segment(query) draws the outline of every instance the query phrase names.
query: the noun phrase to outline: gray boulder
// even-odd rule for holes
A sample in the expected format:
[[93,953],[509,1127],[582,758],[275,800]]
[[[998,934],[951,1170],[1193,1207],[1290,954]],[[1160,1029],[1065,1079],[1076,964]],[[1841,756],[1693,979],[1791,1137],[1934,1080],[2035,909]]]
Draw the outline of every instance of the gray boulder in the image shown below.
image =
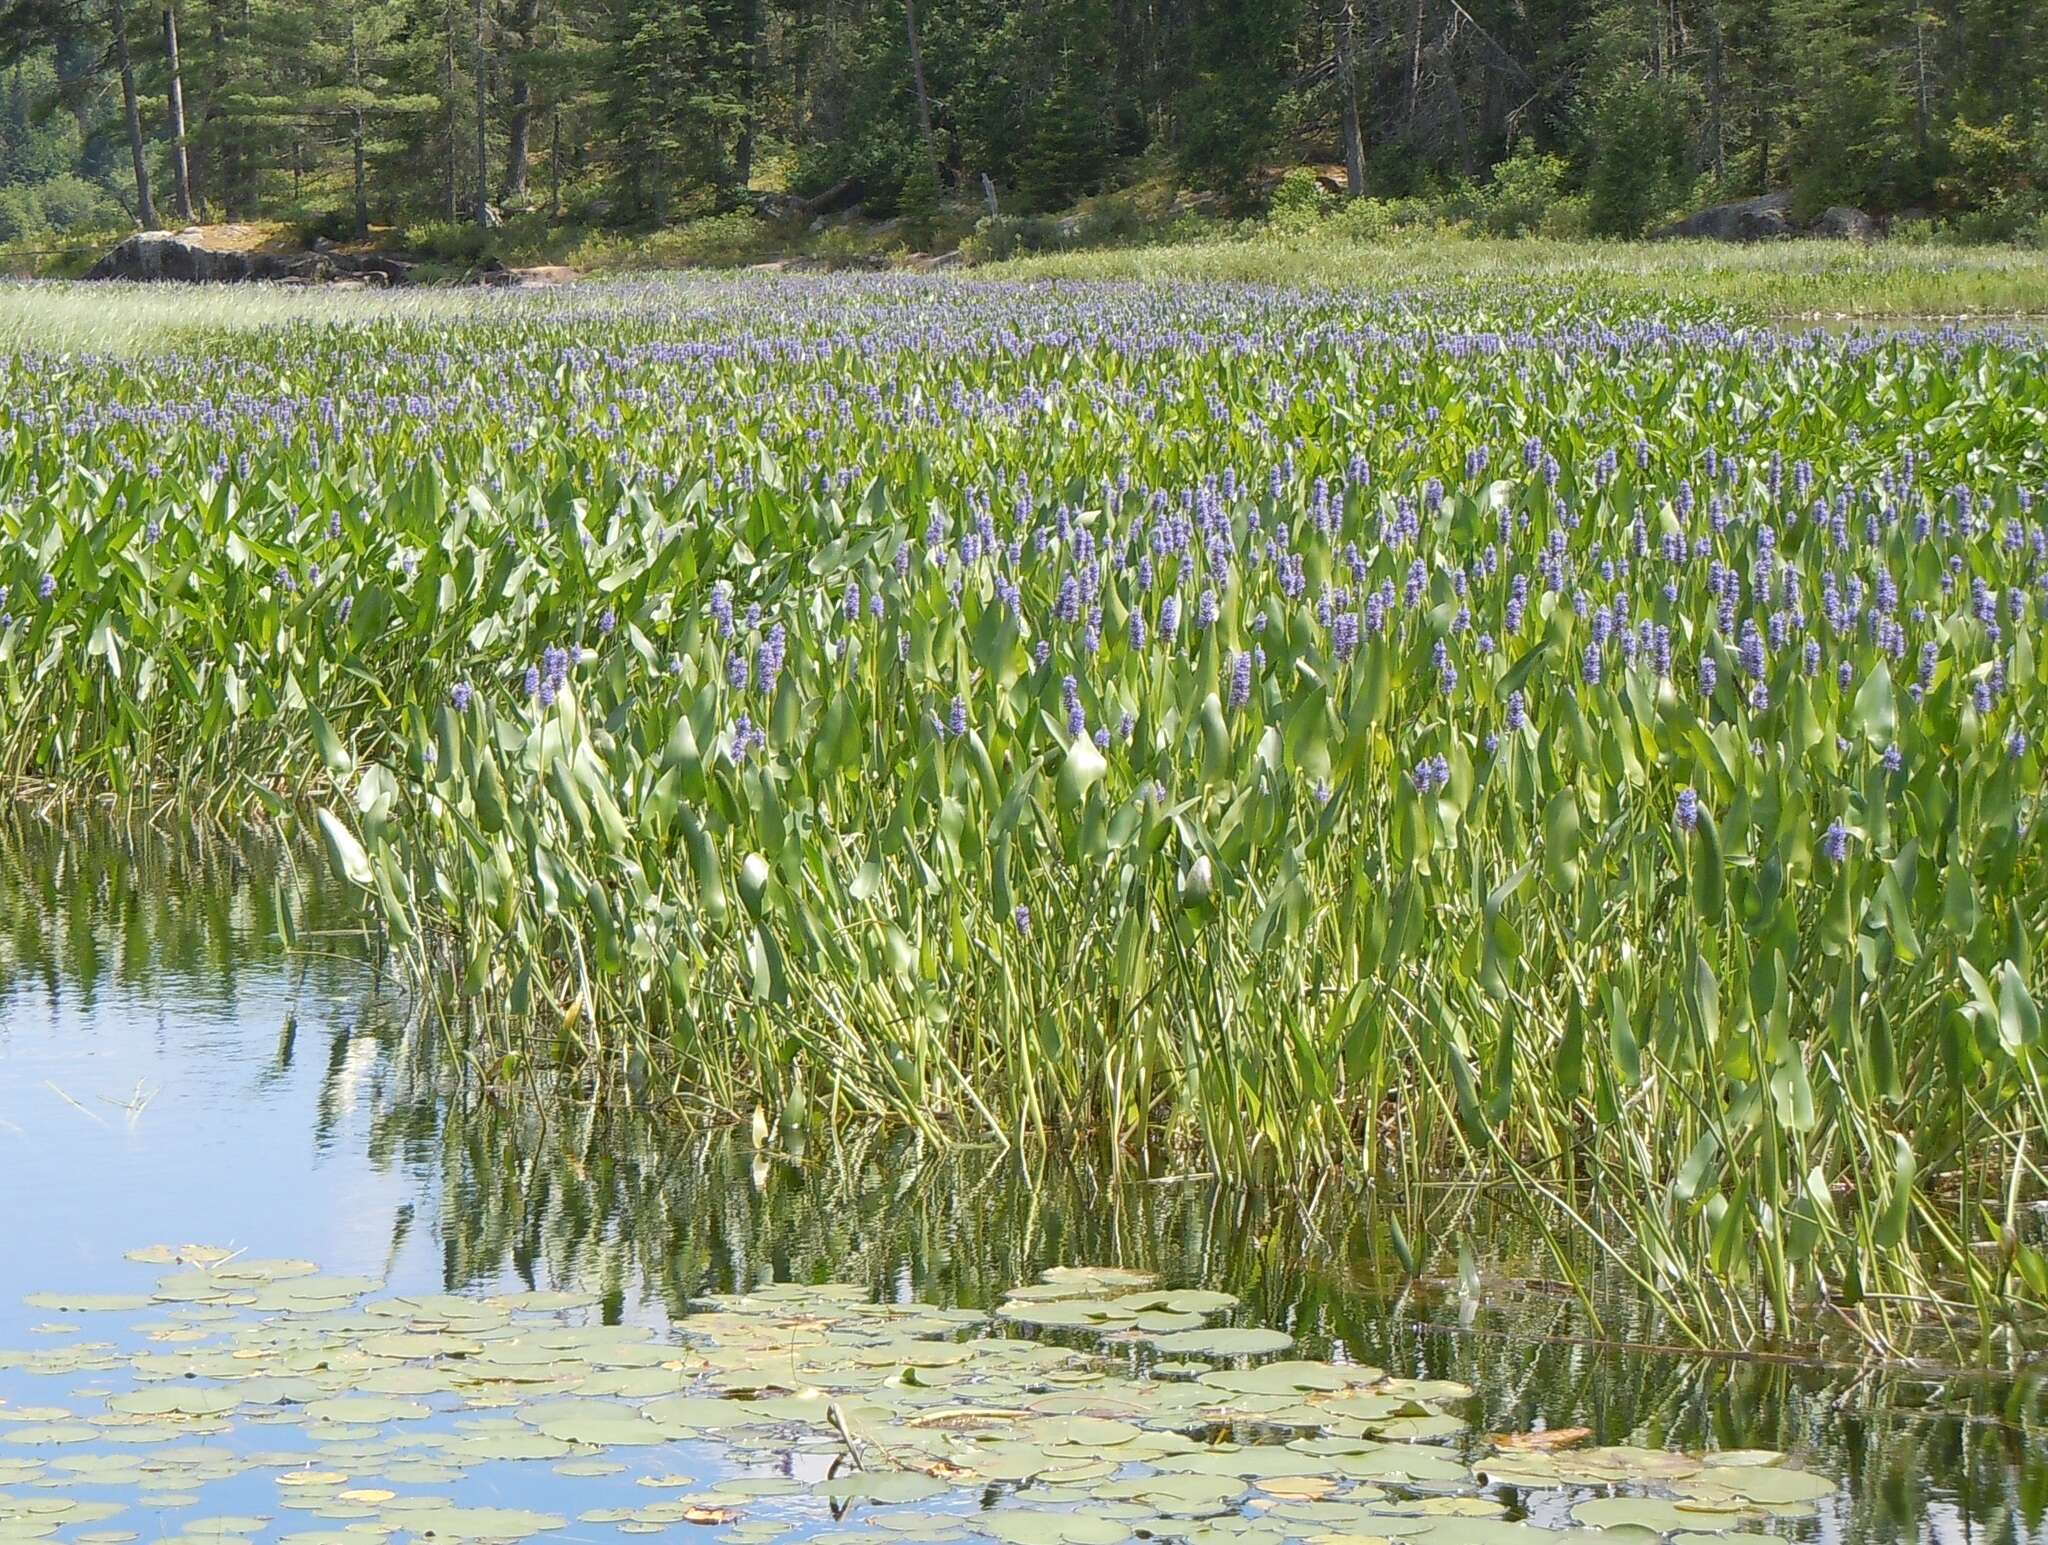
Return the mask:
[[86,279],[148,282],[220,283],[261,282],[325,283],[341,278],[360,278],[370,285],[403,285],[411,279],[414,264],[383,254],[352,254],[326,250],[279,252],[215,249],[196,230],[183,232],[143,232],[126,238],[89,270]]
[[1808,233],[1816,237],[1867,242],[1875,241],[1882,235],[1878,222],[1868,213],[1850,206],[1831,206],[1823,211],[1812,224]]
[[1792,217],[1793,196],[1787,189],[1758,196],[1711,206],[1653,232],[1658,239],[1683,238],[1741,242],[1753,242],[1786,238],[1797,233]]

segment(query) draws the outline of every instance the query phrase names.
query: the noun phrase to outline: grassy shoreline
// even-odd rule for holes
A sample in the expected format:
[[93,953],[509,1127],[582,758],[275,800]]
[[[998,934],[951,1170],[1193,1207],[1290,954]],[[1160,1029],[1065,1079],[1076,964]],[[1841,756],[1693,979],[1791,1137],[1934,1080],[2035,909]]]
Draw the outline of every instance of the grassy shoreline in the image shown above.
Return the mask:
[[[922,279],[939,290],[956,283],[1100,282],[1189,283],[1225,282],[1378,295],[1402,291],[1505,292],[1522,289],[1572,295],[1583,306],[1792,326],[1858,324],[1913,326],[2029,324],[2048,318],[2048,252],[2017,248],[1894,242],[1873,245],[1813,240],[1747,246],[1699,242],[1608,242],[1444,236],[1368,244],[1318,233],[1269,233],[1171,244],[1086,247],[971,266]],[[211,332],[281,324],[374,318],[454,321],[492,303],[472,289],[435,285],[391,294],[336,293],[271,286],[119,288],[51,281],[0,281],[0,348],[97,349],[124,354],[159,349]],[[756,264],[794,255],[786,248],[692,243],[676,233],[649,237],[549,243],[514,258],[588,264],[584,285],[605,286],[661,273],[738,277]],[[878,248],[872,259],[907,277],[921,272]]]

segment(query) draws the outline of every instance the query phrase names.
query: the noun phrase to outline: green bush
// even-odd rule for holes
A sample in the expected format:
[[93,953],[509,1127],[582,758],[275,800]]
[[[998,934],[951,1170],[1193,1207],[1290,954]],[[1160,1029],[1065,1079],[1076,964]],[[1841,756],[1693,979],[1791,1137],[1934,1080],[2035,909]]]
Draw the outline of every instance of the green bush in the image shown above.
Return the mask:
[[1328,214],[1336,202],[1336,196],[1323,186],[1316,174],[1306,168],[1298,167],[1289,170],[1281,177],[1270,198],[1268,208],[1268,224],[1283,231],[1303,230],[1319,224]]
[[128,212],[108,190],[79,176],[66,174],[43,183],[37,193],[43,219],[53,229],[63,232],[98,229],[126,225],[129,221]]
[[40,235],[46,227],[40,202],[31,188],[15,186],[0,188],[0,242],[19,242]]
[[1330,233],[1346,240],[1370,243],[1387,243],[1418,232],[1440,229],[1441,223],[1439,209],[1429,200],[1417,196],[1391,199],[1362,198],[1344,203],[1326,224]]
[[1980,208],[1968,210],[1942,223],[1935,232],[1936,238],[1971,244],[2008,244],[2037,249],[2048,248],[2048,195],[2026,192],[1994,196]]
[[353,212],[336,209],[326,209],[313,212],[293,222],[296,238],[303,245],[310,246],[319,241],[338,242],[354,239],[355,231]]
[[1542,231],[1551,211],[1565,199],[1569,170],[1566,162],[1557,156],[1533,151],[1525,145],[1494,167],[1490,183],[1474,192],[1475,221],[1487,235],[1506,237],[1524,236]]
[[474,264],[490,256],[497,250],[498,241],[497,232],[467,222],[430,221],[407,226],[399,234],[399,246],[407,252],[432,261],[456,264]]

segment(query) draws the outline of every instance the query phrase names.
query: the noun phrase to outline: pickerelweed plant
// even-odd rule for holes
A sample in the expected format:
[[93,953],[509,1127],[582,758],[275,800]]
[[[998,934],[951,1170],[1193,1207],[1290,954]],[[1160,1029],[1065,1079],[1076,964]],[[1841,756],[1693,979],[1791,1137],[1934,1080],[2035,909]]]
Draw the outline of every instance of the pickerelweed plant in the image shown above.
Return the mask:
[[329,850],[491,1077],[567,1072],[597,1095],[779,1114],[784,1131],[875,1118],[970,1142],[1185,1144],[1227,1173],[1301,1178],[1343,1166],[1410,1188],[1448,1175],[1502,1182],[1559,1232],[1600,1239],[1698,1340],[1767,1340],[1823,1305],[1880,1348],[1930,1313],[1990,1333],[2048,1300],[2038,1161],[2047,1116],[2037,947],[2048,889],[2039,834],[2048,404],[2040,343],[2020,335],[1770,336],[1708,322],[1600,319],[1569,294],[1319,295],[1227,286],[1053,288],[845,278],[816,284],[671,282],[484,301],[466,324],[282,330],[140,366],[17,358],[0,418],[10,774],[229,804],[314,795]]

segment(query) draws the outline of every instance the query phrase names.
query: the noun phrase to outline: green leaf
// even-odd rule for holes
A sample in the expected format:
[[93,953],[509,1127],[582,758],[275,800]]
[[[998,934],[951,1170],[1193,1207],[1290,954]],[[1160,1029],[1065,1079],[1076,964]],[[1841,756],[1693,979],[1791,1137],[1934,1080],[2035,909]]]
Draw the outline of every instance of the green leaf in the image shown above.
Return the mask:
[[367,892],[375,888],[375,877],[366,853],[355,835],[336,815],[324,808],[318,808],[316,817],[331,864],[338,878]]
[[1851,711],[1850,722],[1873,748],[1882,748],[1891,744],[1897,737],[1897,718],[1893,685],[1886,662],[1880,660],[1860,686]]

